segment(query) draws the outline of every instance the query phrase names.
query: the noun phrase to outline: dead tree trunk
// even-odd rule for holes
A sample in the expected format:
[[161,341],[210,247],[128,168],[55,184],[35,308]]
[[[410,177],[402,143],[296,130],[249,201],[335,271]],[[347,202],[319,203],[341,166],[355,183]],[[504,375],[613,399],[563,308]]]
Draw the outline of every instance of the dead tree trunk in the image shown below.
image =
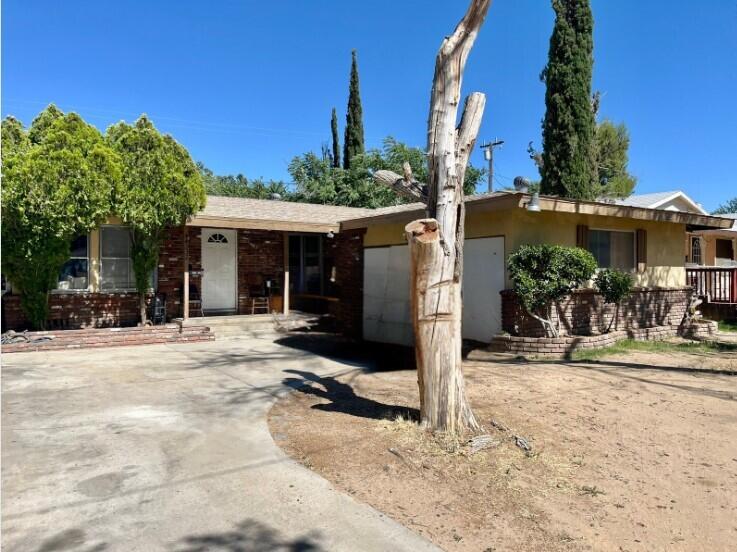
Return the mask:
[[[429,178],[426,189],[429,218],[415,221],[405,227],[411,255],[411,296],[420,401],[421,423],[431,430],[455,432],[479,427],[465,394],[461,352],[462,338],[461,330],[462,310],[461,292],[464,228],[463,184],[467,163],[478,133],[485,103],[485,95],[472,93],[466,101],[460,124],[456,127],[463,70],[469,53],[490,5],[490,0],[472,0],[471,5],[451,36],[445,38],[437,55],[428,126],[428,150]],[[410,181],[405,189],[414,187]],[[404,180],[410,180],[412,176],[406,175]]]

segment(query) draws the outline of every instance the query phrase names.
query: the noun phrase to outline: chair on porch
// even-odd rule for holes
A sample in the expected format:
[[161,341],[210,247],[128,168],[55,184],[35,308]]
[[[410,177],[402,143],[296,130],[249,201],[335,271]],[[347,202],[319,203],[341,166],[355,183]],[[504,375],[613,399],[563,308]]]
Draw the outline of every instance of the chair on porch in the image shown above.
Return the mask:
[[263,313],[268,314],[270,311],[270,299],[263,284],[256,286],[249,286],[249,296],[251,300],[251,314]]

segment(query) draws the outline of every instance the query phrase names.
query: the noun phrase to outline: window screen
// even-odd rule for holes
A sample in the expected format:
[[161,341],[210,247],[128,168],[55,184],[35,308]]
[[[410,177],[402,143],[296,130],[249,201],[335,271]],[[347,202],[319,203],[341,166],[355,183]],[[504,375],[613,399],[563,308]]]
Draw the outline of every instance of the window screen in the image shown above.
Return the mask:
[[634,270],[635,260],[634,232],[626,232],[590,229],[588,236],[588,249],[594,256],[600,268],[614,268],[622,270]]
[[130,232],[126,227],[105,226],[100,229],[101,272],[101,289],[106,290],[129,290],[135,288],[135,283],[130,252]]

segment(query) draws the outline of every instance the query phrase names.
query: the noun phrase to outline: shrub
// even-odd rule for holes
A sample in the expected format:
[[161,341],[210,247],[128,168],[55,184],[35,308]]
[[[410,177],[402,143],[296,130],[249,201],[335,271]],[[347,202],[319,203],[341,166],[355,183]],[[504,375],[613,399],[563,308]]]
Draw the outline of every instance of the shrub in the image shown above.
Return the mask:
[[596,275],[594,279],[594,285],[596,289],[603,297],[606,303],[618,303],[625,298],[631,293],[633,282],[632,276],[628,273],[613,269],[601,269]]
[[616,304],[615,314],[612,318],[606,331],[610,331],[619,313],[619,303],[631,293],[633,282],[632,276],[628,273],[613,269],[601,269],[594,278],[594,285],[597,291],[603,296],[605,303],[612,303]]
[[99,131],[76,114],[64,114],[52,105],[42,111],[27,130],[12,116],[2,122],[2,270],[20,296],[21,306],[34,328],[43,328],[48,315],[48,294],[55,286],[60,269],[68,258],[72,239],[90,231],[110,213],[112,188],[120,177],[120,160],[105,144]]
[[561,299],[591,278],[597,267],[596,261],[591,253],[581,248],[552,245],[524,245],[510,255],[508,261],[508,270],[513,283],[513,288],[523,308],[534,318],[540,321],[543,325],[554,337],[558,337],[558,329],[551,324],[549,311],[552,303]]

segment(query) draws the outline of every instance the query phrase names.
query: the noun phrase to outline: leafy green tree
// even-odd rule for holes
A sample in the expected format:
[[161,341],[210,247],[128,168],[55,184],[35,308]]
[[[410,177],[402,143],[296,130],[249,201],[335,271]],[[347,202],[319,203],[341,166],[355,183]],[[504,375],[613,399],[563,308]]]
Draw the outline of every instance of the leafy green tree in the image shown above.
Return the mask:
[[623,198],[631,195],[636,184],[636,178],[628,173],[628,152],[630,140],[628,131],[624,124],[616,125],[607,119],[597,125],[595,140],[595,150],[599,187],[597,197],[606,197]]
[[340,157],[340,153],[339,134],[337,113],[334,107],[332,110],[331,124],[332,144],[332,161],[333,167],[341,167]]
[[[371,174],[379,169],[390,170],[401,174],[404,161],[409,162],[417,181],[427,181],[427,166],[425,154],[422,149],[408,146],[388,136],[384,141],[381,149],[371,149],[364,153],[355,157],[349,170],[332,167],[328,159],[309,153],[294,158],[289,166],[289,172],[297,187],[292,199],[297,201],[368,208],[375,208],[399,204],[404,201],[392,189],[374,183]],[[473,194],[478,183],[484,178],[485,171],[472,166],[468,166],[464,183],[465,194]]]
[[284,182],[271,180],[266,181],[262,179],[250,180],[242,174],[220,176],[215,174],[202,163],[198,161],[197,166],[207,195],[211,195],[248,198],[263,199],[274,199],[276,195],[285,200],[289,199],[289,190]]
[[629,273],[613,269],[604,268],[598,271],[594,279],[594,287],[603,297],[605,303],[615,304],[615,312],[611,319],[605,333],[609,333],[617,318],[619,313],[620,302],[630,295],[633,285],[633,278]]
[[555,25],[550,41],[548,62],[540,77],[546,84],[546,112],[543,124],[543,148],[541,172],[542,176],[541,193],[576,199],[593,199],[597,196],[594,184],[597,180],[595,150],[595,121],[591,100],[591,86],[593,62],[593,17],[588,0],[553,0],[552,5],[556,14]]
[[119,158],[105,143],[101,134],[96,128],[86,123],[76,113],[64,114],[51,104],[33,122],[28,132],[15,118],[7,118],[2,124],[2,270],[20,296],[22,308],[34,328],[44,328],[48,315],[48,294],[55,287],[61,268],[69,258],[71,241],[76,237],[87,233],[103,221],[110,212],[112,190],[122,176]]
[[141,323],[146,324],[145,296],[150,286],[150,277],[156,265],[165,230],[170,227],[184,224],[186,219],[203,208],[206,200],[205,191],[199,171],[186,149],[168,135],[161,135],[144,114],[132,125],[121,122],[109,127],[106,137],[111,146],[120,155],[123,165],[123,175],[120,185],[114,190],[114,202],[115,212],[131,230],[131,251],[137,291],[140,296],[140,309]]
[[360,95],[358,70],[357,61],[357,52],[353,49],[349,89],[349,95],[346,119],[344,146],[343,165],[344,169],[350,169],[353,157],[364,153],[364,140],[363,117]]
[[546,329],[554,338],[559,336],[558,328],[552,323],[550,310],[553,303],[562,299],[591,278],[597,267],[596,260],[590,252],[580,248],[544,244],[542,245],[523,245],[508,257],[508,268],[510,277],[513,283],[513,288],[521,305],[531,316],[541,322]]
[[714,210],[712,214],[716,215],[737,213],[737,197],[735,197],[725,203],[721,205],[715,210]]

